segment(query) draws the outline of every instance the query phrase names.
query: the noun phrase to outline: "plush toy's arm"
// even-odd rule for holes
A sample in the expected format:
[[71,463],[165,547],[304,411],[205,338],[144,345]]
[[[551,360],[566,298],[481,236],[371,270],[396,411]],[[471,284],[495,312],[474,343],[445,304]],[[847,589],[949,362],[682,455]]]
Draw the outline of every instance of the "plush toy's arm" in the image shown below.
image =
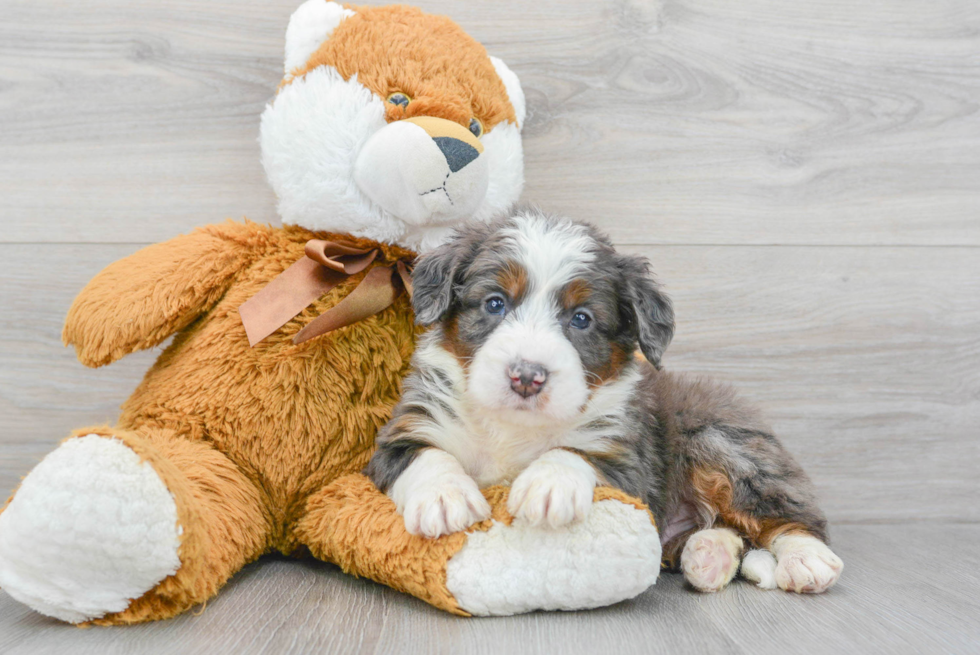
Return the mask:
[[509,615],[538,610],[574,610],[608,605],[636,596],[655,583],[661,568],[661,544],[652,515],[643,503],[612,487],[596,487],[593,506],[586,519],[561,528],[533,527],[510,515],[506,508],[509,490],[500,486],[482,490],[492,509],[491,518],[459,532],[432,539],[409,534],[394,502],[376,488],[365,475],[353,474],[341,477],[308,498],[306,515],[298,521],[295,534],[314,556],[340,565],[344,571],[389,585],[447,611],[463,615]]
[[62,337],[65,344],[75,346],[78,358],[84,365],[96,367],[108,364],[130,353],[156,345],[194,320],[213,306],[227,290],[236,275],[254,256],[256,239],[265,230],[254,224],[229,223],[207,226],[165,242],[147,247],[108,266],[89,282],[75,300],[68,313]]

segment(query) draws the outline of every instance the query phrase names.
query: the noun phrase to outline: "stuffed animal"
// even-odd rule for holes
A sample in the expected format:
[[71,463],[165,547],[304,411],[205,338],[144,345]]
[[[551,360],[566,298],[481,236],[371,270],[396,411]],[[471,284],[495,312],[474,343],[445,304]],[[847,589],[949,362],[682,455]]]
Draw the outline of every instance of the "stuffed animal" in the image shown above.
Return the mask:
[[469,531],[431,540],[407,534],[393,503],[360,474],[372,453],[375,435],[396,402],[418,332],[411,313],[409,269],[415,253],[434,247],[465,217],[485,221],[517,200],[523,184],[521,128],[525,118],[524,97],[516,75],[451,21],[404,6],[350,7],[320,0],[309,0],[293,14],[286,33],[285,79],[261,119],[262,161],[279,201],[283,228],[232,222],[207,226],[112,263],[84,288],[69,311],[63,335],[85,365],[98,367],[176,336],[122,408],[117,425],[79,429],[31,471],[0,513],[0,588],[39,612],[71,623],[124,624],[172,617],[212,597],[243,565],[270,551],[311,554],[460,614],[507,614],[531,610],[595,607],[635,596],[655,581],[659,570],[659,538],[643,503],[610,489],[599,489],[588,520],[564,530],[545,530],[522,525],[506,513],[506,488],[487,489],[494,516]]

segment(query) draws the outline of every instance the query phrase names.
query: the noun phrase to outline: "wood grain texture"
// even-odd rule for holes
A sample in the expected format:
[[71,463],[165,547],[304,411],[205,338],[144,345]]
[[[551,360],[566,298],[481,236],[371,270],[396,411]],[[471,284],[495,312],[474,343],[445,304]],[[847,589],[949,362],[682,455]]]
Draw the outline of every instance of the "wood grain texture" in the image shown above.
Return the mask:
[[[521,75],[530,102],[526,131],[528,200],[609,226],[618,242],[692,244],[980,244],[980,4],[967,0],[855,3],[843,0],[788,3],[777,0],[630,0],[591,2],[505,0],[492,5],[434,0],[418,3],[428,11],[450,14]],[[155,241],[228,216],[275,221],[274,199],[261,171],[256,140],[259,114],[280,80],[284,25],[298,1],[248,2],[6,0],[0,10],[0,196],[4,198],[2,240],[21,242]]]
[[962,546],[980,540],[980,526],[941,524],[930,526],[841,526],[836,546],[847,566],[839,585],[822,597],[799,596],[777,591],[764,592],[742,581],[717,594],[700,594],[686,589],[677,574],[664,574],[657,585],[633,600],[590,612],[532,614],[508,618],[465,619],[445,614],[415,599],[376,584],[346,576],[330,564],[269,558],[247,567],[206,607],[169,621],[129,627],[80,630],[37,615],[0,592],[0,651],[8,655],[119,655],[134,653],[236,654],[367,653],[397,655],[403,653],[531,654],[536,653],[610,653],[625,654],[725,653],[755,655],[858,653],[975,653],[980,639],[980,606],[975,593],[980,562],[976,549]]
[[[657,246],[626,248],[649,257],[675,302],[679,331],[664,360],[666,367],[728,380],[764,409],[777,432],[814,478],[830,518],[838,521],[895,520],[980,520],[980,483],[976,475],[980,454],[976,428],[980,405],[980,277],[976,273],[976,251],[971,248],[858,248]],[[8,488],[73,428],[113,420],[118,406],[138,383],[155,353],[139,353],[101,370],[84,369],[60,342],[61,323],[75,292],[103,266],[136,250],[134,245],[45,245],[40,259],[37,245],[0,245],[0,306],[8,309],[0,320],[0,406],[4,410],[0,442],[0,487]]]

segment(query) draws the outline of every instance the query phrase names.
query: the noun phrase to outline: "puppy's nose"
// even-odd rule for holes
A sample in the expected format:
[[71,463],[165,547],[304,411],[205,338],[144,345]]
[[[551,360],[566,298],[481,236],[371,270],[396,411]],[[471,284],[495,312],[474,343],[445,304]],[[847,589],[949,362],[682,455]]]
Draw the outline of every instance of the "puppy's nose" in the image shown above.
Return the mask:
[[442,136],[438,136],[433,139],[445,157],[451,171],[454,173],[460,170],[478,157],[480,153],[477,149],[461,140],[452,137]]
[[549,373],[546,368],[539,364],[522,360],[508,367],[507,372],[510,379],[511,389],[524,398],[528,398],[539,393],[545,384]]

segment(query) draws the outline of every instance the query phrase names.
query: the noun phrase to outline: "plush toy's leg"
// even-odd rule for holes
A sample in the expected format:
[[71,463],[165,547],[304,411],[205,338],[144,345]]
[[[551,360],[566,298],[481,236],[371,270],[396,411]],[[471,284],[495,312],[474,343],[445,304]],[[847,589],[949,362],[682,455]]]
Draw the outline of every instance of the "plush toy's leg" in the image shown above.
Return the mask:
[[226,457],[205,443],[184,440],[164,431],[130,432],[105,428],[83,430],[61,444],[30,473],[0,515],[0,588],[39,612],[73,623],[92,622],[100,624],[130,623],[171,617],[212,596],[236,570],[267,548],[269,534],[259,492]]
[[658,533],[648,510],[640,502],[614,489],[597,488],[595,502],[586,520],[558,529],[532,527],[515,520],[506,512],[507,488],[496,487],[483,491],[493,509],[492,518],[466,531],[432,540],[408,534],[392,502],[362,475],[349,475],[336,481],[309,499],[306,515],[296,527],[297,537],[316,557],[337,563],[347,572],[367,577],[416,596],[444,610],[462,615],[508,615],[540,609],[581,609],[606,605],[637,596],[658,579],[661,552]]

